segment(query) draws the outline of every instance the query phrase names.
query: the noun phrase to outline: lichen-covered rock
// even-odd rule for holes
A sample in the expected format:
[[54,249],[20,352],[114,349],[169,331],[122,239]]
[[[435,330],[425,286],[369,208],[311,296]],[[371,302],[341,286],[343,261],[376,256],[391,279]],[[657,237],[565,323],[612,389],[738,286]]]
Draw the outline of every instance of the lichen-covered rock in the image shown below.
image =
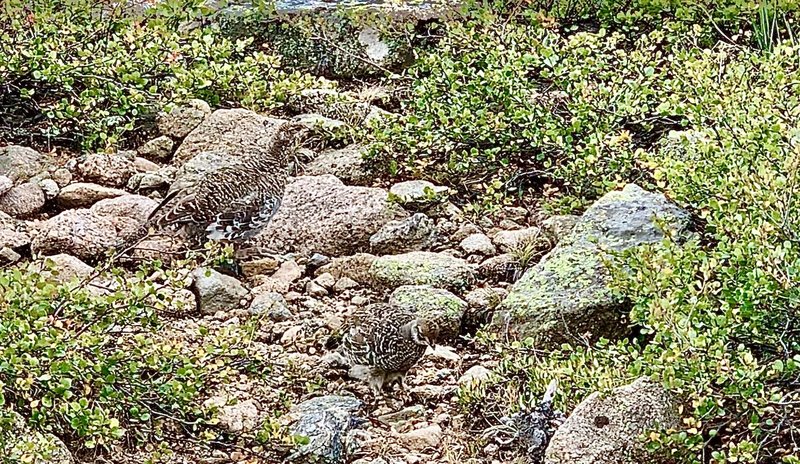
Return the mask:
[[234,156],[238,156],[250,149],[263,150],[267,149],[274,131],[282,121],[278,119],[271,119],[246,109],[221,109],[214,112],[188,134],[175,153],[173,161],[179,165],[203,152],[215,151]]
[[87,261],[97,260],[103,256],[105,251],[114,246],[119,241],[117,231],[111,219],[99,216],[87,209],[76,209],[62,212],[41,224],[33,233],[31,248],[34,253],[41,255],[50,255],[62,253],[66,253]]
[[24,217],[29,216],[37,212],[43,208],[46,202],[46,197],[40,186],[32,182],[26,182],[12,188],[0,197],[0,211],[15,217]]
[[61,189],[55,201],[63,208],[81,208],[90,206],[101,200],[127,195],[126,191],[114,188],[106,187],[97,184],[89,183],[73,183]]
[[369,238],[371,252],[378,254],[394,254],[422,250],[430,247],[437,242],[437,232],[434,221],[422,213],[417,213],[402,220],[389,222]]
[[144,143],[137,151],[139,155],[147,159],[151,159],[165,161],[171,158],[174,147],[174,142],[170,137],[163,135]]
[[204,314],[214,314],[219,311],[228,311],[239,307],[242,299],[246,298],[249,292],[237,279],[220,273],[212,269],[200,267],[191,273],[193,279],[192,288],[198,298],[199,310]]
[[0,428],[0,451],[5,462],[13,463],[22,462],[32,462],[44,464],[70,464],[74,463],[73,457],[64,443],[52,434],[36,431],[27,426],[22,416],[13,411],[13,419],[9,427]]
[[83,161],[77,165],[78,172],[84,181],[98,184],[110,187],[120,187],[125,186],[132,175],[136,173],[136,169],[134,165],[133,158],[124,154],[110,154],[99,153],[87,155]]
[[676,427],[680,424],[675,401],[662,386],[645,378],[641,378],[629,385],[615,389],[608,396],[595,392],[578,405],[569,417],[556,431],[547,448],[545,455],[545,464],[636,464],[649,461],[643,444],[638,439],[639,435],[655,430],[663,430]]
[[404,204],[424,204],[437,202],[441,200],[444,193],[448,191],[447,187],[437,186],[429,181],[419,180],[412,180],[398,183],[391,186],[390,190],[390,194],[399,201]]
[[407,285],[396,288],[390,297],[389,303],[424,317],[437,321],[439,326],[441,339],[450,339],[459,335],[462,318],[468,307],[467,303],[449,291],[427,285]]
[[587,210],[569,235],[563,238],[556,247],[517,281],[494,319],[493,324],[499,328],[508,328],[510,335],[523,338],[531,336],[546,344],[568,341],[571,336],[586,336],[590,341],[602,337],[614,339],[625,335],[628,329],[623,302],[609,290],[610,275],[603,261],[605,250],[621,251],[641,244],[657,242],[665,237],[654,219],[660,217],[671,230],[679,235],[690,225],[688,213],[667,201],[663,195],[648,192],[631,183],[622,190],[608,193]]
[[158,131],[163,135],[179,139],[185,137],[202,122],[207,117],[213,113],[210,107],[205,101],[197,99],[192,99],[168,112],[163,112],[158,115],[157,122]]
[[366,185],[370,183],[371,178],[367,171],[363,157],[364,151],[363,147],[356,145],[352,145],[341,149],[323,151],[318,156],[305,166],[304,171],[305,175],[311,175],[315,176],[329,174],[333,175],[340,179],[347,185]]
[[311,457],[315,457],[323,462],[330,463],[338,463],[345,462],[346,457],[352,454],[357,445],[354,441],[352,432],[364,421],[356,415],[362,407],[362,402],[355,397],[330,395],[311,399],[297,405],[290,410],[287,419],[290,423],[290,432],[297,437],[304,437],[307,442],[286,459],[290,462],[300,462]]
[[464,260],[440,253],[424,252],[412,252],[399,255],[388,255],[380,257],[373,262],[370,272],[375,283],[388,288],[395,288],[405,285],[428,285],[448,289],[463,289],[468,287],[475,281],[475,272]]
[[368,247],[370,237],[389,221],[403,217],[408,213],[388,202],[386,193],[383,189],[345,186],[335,176],[321,176],[304,176],[298,178],[287,186],[282,205],[273,219],[263,232],[250,241],[251,245],[282,253],[295,252],[305,256],[316,252],[331,256],[340,256],[357,252]]
[[14,145],[4,147],[0,148],[0,175],[6,176],[15,184],[26,181],[38,174],[46,168],[46,161],[44,156],[35,150],[25,147]]
[[73,281],[79,281],[86,278],[94,272],[94,268],[76,257],[63,253],[53,255],[42,258],[44,268],[49,270],[49,274],[61,283],[65,283]]

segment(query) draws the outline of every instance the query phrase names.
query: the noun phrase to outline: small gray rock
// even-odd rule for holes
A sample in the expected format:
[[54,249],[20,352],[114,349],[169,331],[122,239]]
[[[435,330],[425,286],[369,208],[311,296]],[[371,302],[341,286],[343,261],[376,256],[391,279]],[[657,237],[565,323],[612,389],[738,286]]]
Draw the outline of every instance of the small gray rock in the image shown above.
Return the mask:
[[59,168],[52,172],[51,178],[58,184],[59,188],[63,188],[71,183],[73,178],[72,174],[68,169],[64,168]]
[[330,395],[311,399],[297,405],[290,410],[289,416],[292,421],[290,430],[292,435],[306,438],[308,442],[286,459],[291,462],[296,462],[310,455],[316,456],[324,462],[333,463],[343,462],[356,448],[357,444],[352,441],[353,431],[365,421],[356,415],[362,406],[362,402],[355,397]]
[[336,283],[336,279],[329,273],[323,273],[315,278],[313,282],[324,288],[329,289],[333,288]]
[[512,251],[520,246],[527,240],[534,240],[542,234],[540,227],[530,227],[530,228],[511,230],[504,230],[499,232],[494,236],[493,241],[501,251],[506,252]]
[[349,185],[366,185],[370,183],[371,178],[365,165],[364,157],[364,148],[357,145],[353,145],[341,149],[324,151],[306,165],[304,171],[306,175],[319,175],[330,174],[335,176],[344,182]]
[[331,261],[329,257],[325,255],[318,253],[313,253],[307,262],[307,267],[310,269],[317,269],[326,265],[330,263]]
[[488,379],[492,373],[490,370],[483,366],[479,365],[475,365],[469,369],[459,378],[458,383],[462,385],[474,384],[482,382]]
[[5,147],[0,148],[0,174],[8,178],[15,184],[26,181],[35,176],[45,169],[46,165],[45,157],[37,151],[30,148],[14,145],[10,145]]
[[56,202],[63,208],[78,208],[87,207],[101,200],[127,195],[126,191],[114,188],[106,187],[97,184],[89,183],[74,183],[62,188],[56,198]]
[[356,288],[360,285],[355,281],[345,276],[337,280],[332,290],[336,293],[342,293],[348,290]]
[[47,200],[53,199],[59,194],[60,188],[56,181],[52,179],[48,178],[49,179],[44,179],[39,182],[39,185],[43,192]]
[[[63,442],[52,434],[35,431],[28,427],[23,417],[12,411],[13,419],[9,429],[3,429],[3,440],[0,440],[0,450],[5,462],[33,462],[47,464],[73,464],[75,461],[69,450]],[[30,461],[33,456],[34,460]]]
[[292,315],[284,296],[277,292],[267,292],[256,295],[249,308],[250,314],[257,315],[266,314],[272,320],[276,322],[282,322],[291,319]]
[[174,148],[174,143],[172,139],[166,135],[162,135],[145,143],[137,150],[140,156],[148,159],[155,160],[165,161],[171,158]]
[[220,273],[210,268],[198,268],[191,273],[194,280],[192,287],[195,292],[198,296],[199,308],[202,314],[214,314],[219,311],[227,311],[239,307],[240,301],[248,295],[248,291],[237,279]]
[[8,247],[0,247],[0,263],[13,263],[17,262],[22,259],[21,255],[12,249]]
[[412,251],[417,251],[431,247],[436,241],[436,230],[434,221],[424,214],[417,213],[403,220],[389,222],[369,238],[371,252],[379,254],[394,254]]
[[313,281],[309,281],[306,285],[306,293],[313,297],[320,297],[328,295],[328,290],[324,287],[320,285]]
[[12,188],[14,184],[12,180],[8,177],[4,175],[0,175],[0,196],[4,195],[7,192]]
[[390,194],[402,203],[421,204],[435,203],[441,200],[444,194],[449,191],[447,187],[439,186],[427,181],[421,180],[413,180],[411,181],[406,181],[395,184],[390,188]]
[[75,209],[65,211],[49,219],[40,225],[33,235],[31,246],[33,252],[40,255],[46,255],[66,253],[88,261],[95,260],[103,256],[105,252],[120,241],[114,224],[110,219],[102,217],[87,209]]
[[78,164],[77,169],[82,178],[86,182],[90,182],[99,184],[110,187],[121,187],[126,185],[131,176],[135,174],[136,170],[132,158],[123,153],[110,154],[98,153],[87,155],[83,161]]
[[490,256],[496,254],[496,249],[491,240],[484,234],[479,233],[470,235],[461,241],[460,246],[467,254],[478,254],[486,256]]

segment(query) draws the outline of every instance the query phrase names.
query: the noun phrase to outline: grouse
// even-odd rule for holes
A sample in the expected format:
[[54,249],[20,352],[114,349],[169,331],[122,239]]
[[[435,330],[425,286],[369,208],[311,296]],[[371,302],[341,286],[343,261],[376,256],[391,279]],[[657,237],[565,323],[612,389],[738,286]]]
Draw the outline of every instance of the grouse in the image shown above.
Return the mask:
[[350,376],[363,378],[377,396],[385,385],[390,385],[395,381],[403,388],[403,380],[409,369],[414,366],[423,355],[427,347],[435,345],[439,330],[437,323],[390,304],[374,304],[356,313],[344,328],[340,346],[326,357],[329,362],[333,362],[350,367]]
[[239,241],[253,237],[267,225],[280,207],[288,177],[288,166],[290,158],[311,131],[310,127],[298,121],[290,121],[279,126],[267,150],[245,153],[232,164],[209,172],[196,183],[170,192],[148,218],[147,225],[160,229],[185,227],[192,235],[203,235],[212,240]]

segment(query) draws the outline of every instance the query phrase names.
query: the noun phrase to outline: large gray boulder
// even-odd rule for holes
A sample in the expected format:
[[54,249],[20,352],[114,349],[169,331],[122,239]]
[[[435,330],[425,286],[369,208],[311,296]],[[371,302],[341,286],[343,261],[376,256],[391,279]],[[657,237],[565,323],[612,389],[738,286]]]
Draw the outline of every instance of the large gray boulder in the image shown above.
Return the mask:
[[373,262],[370,269],[373,281],[380,286],[388,288],[395,288],[406,285],[428,285],[445,289],[460,290],[468,287],[475,281],[475,270],[464,260],[440,253],[424,252],[411,252],[398,255],[389,255],[380,257]]
[[238,108],[236,109],[223,109],[215,111],[189,133],[185,138],[175,153],[174,161],[178,166],[201,152],[215,151],[224,153],[235,157],[251,149],[262,150],[266,149],[275,130],[283,121],[263,116],[249,110]]
[[354,253],[368,248],[370,237],[389,221],[405,217],[407,213],[387,200],[387,191],[375,188],[346,186],[333,175],[319,176],[304,176],[296,179],[287,186],[282,204],[276,215],[264,231],[251,241],[251,245],[282,253],[294,252],[308,256],[315,252],[330,256],[341,256]]
[[90,209],[93,213],[111,220],[118,234],[122,237],[126,237],[135,232],[143,225],[151,212],[158,206],[158,202],[150,198],[139,195],[127,194],[119,197],[101,200],[94,204]]
[[291,462],[304,462],[311,457],[319,460],[314,462],[337,463],[344,462],[347,456],[352,455],[357,445],[353,439],[353,432],[363,421],[357,415],[362,406],[362,402],[355,397],[330,395],[311,399],[297,405],[290,410],[288,418],[291,422],[290,431],[293,436],[306,438],[307,443],[302,446],[287,459]]
[[593,393],[577,406],[570,416],[558,429],[553,436],[545,453],[545,464],[637,464],[650,461],[643,444],[639,439],[640,435],[652,431],[664,430],[677,427],[680,423],[675,401],[661,385],[646,378],[640,378],[631,384],[615,389],[608,396],[597,392]]
[[679,236],[685,232],[689,224],[689,213],[668,202],[663,195],[648,192],[631,183],[622,190],[608,193],[587,210],[569,234],[536,265],[527,271],[515,284],[492,321],[496,327],[509,330],[510,335],[522,338],[531,336],[546,344],[574,341],[574,337],[595,340],[600,337],[615,338],[626,335],[627,329],[624,302],[609,290],[610,275],[604,261],[607,251],[621,251],[643,244],[657,242],[666,236],[655,220],[660,218],[669,230]]

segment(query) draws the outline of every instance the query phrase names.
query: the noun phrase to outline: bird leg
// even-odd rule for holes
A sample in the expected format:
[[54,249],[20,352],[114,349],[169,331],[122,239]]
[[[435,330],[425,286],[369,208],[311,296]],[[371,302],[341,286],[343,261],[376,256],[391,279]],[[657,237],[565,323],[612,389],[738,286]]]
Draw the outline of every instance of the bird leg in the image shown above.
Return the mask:
[[381,394],[384,383],[386,379],[385,375],[381,373],[373,371],[369,377],[368,384],[374,395],[377,399]]

